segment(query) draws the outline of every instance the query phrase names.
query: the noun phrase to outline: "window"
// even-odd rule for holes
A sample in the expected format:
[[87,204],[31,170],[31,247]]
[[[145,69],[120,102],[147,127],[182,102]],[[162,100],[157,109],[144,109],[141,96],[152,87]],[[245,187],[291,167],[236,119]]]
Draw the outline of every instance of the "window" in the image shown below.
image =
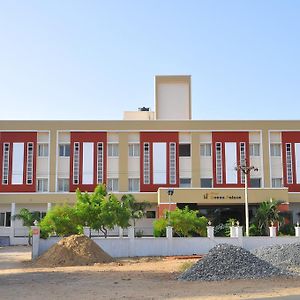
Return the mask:
[[108,178],[107,185],[107,191],[110,192],[114,192],[118,191],[119,187],[118,186],[118,179],[116,178]]
[[293,182],[292,162],[292,155],[291,153],[292,149],[291,149],[292,147],[290,143],[287,143],[286,146],[286,166],[287,178],[287,182],[288,184],[292,184]]
[[206,156],[210,157],[211,155],[211,144],[200,144],[200,156]]
[[190,146],[192,145],[188,144],[179,144],[179,157],[190,157],[190,149],[191,147]]
[[48,192],[48,179],[46,178],[38,178],[37,181],[37,191],[40,192]]
[[249,146],[249,152],[250,156],[260,156],[260,144],[256,143],[250,143]]
[[2,184],[3,184],[7,185],[8,183],[9,165],[9,158],[10,144],[8,143],[4,143],[3,146],[3,167]]
[[216,142],[216,183],[218,184],[222,184],[223,180],[222,173],[222,144],[218,142],[217,144]]
[[153,219],[157,218],[156,217],[156,211],[147,211],[146,214],[146,218]]
[[275,188],[281,188],[283,186],[282,183],[282,178],[272,178],[272,187]]
[[212,178],[201,178],[200,180],[200,184],[201,188],[212,188]]
[[110,143],[112,144],[108,144],[108,157],[118,157],[119,153],[119,145],[114,143]]
[[179,187],[186,188],[191,187],[191,178],[180,178],[180,183]]
[[[245,142],[241,142],[240,145],[240,164],[241,166],[245,166],[246,164],[246,146]],[[243,171],[241,170],[240,169],[241,183],[244,184],[245,182],[245,175]]]
[[70,155],[70,144],[60,144],[59,147],[59,156],[62,157],[69,157]]
[[128,145],[129,157],[139,157],[140,155],[140,145],[137,143],[133,144],[130,144]]
[[0,226],[2,227],[6,226],[4,227],[10,227],[11,225],[11,212],[1,212],[0,215]]
[[260,188],[261,186],[261,178],[251,178],[250,181],[250,187],[253,188]]
[[103,143],[101,142],[100,141],[97,145],[97,183],[99,184],[103,183]]
[[139,192],[140,188],[140,180],[137,178],[129,178],[128,181],[129,189],[128,187],[129,192]]
[[27,161],[26,178],[26,184],[30,185],[33,184],[33,156],[34,144],[30,142],[31,143],[27,143]]
[[41,157],[48,157],[48,144],[38,144],[38,156]]
[[69,192],[69,179],[65,178],[59,178],[58,181],[58,192]]
[[280,157],[281,155],[281,144],[271,144],[270,147],[270,152],[271,156],[276,156]]
[[80,150],[80,146],[79,142],[75,142],[74,144],[73,161],[73,184],[79,184],[79,168]]
[[143,164],[144,165],[143,172],[143,178],[144,184],[150,184],[150,144],[148,143],[144,143],[144,147]]
[[169,180],[170,184],[176,184],[176,143],[170,143],[169,146]]

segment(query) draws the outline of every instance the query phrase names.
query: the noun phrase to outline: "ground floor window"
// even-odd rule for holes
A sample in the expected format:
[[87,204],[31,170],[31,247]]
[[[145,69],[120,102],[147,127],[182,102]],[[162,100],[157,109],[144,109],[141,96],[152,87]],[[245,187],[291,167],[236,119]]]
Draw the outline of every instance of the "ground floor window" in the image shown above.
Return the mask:
[[1,212],[0,215],[0,226],[5,227],[3,226],[7,227],[10,227],[11,225],[11,212]]
[[251,178],[250,181],[250,187],[253,188],[260,188],[261,186],[261,178]]
[[201,178],[200,181],[200,187],[203,188],[212,188],[212,178]]
[[178,185],[182,188],[187,188],[191,187],[191,178],[180,178],[180,185]]

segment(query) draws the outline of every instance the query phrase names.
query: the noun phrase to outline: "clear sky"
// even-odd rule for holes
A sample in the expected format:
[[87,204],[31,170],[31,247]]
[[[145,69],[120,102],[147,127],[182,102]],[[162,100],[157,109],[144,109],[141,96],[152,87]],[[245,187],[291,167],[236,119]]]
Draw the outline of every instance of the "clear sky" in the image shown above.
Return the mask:
[[123,110],[135,110],[141,106],[148,106],[154,109],[154,75],[192,75],[192,101],[193,119],[300,119],[300,1],[294,0],[203,1],[199,0],[128,0],[110,1],[74,0],[0,1],[0,119],[122,119]]

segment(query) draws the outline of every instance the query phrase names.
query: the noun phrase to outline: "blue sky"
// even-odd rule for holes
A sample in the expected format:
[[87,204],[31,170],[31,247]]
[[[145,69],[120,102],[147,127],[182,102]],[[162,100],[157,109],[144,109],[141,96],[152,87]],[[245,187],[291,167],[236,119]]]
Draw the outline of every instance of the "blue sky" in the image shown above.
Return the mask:
[[160,0],[80,1],[73,0],[55,1],[4,1],[0,1],[0,119],[121,119],[124,110],[134,110],[141,106],[149,106],[153,109],[154,95],[153,78],[155,74],[166,75],[187,74],[192,75],[192,99],[193,119],[300,119],[300,1],[255,0],[243,1]]

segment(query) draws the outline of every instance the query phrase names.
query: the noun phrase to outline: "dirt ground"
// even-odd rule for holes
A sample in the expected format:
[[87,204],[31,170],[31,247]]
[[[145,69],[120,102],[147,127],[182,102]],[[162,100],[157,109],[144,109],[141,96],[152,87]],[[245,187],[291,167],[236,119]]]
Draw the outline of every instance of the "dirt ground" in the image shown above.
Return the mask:
[[209,300],[216,299],[220,300],[249,299],[273,299],[296,300],[300,299],[300,278],[289,279],[253,280],[241,280],[218,282],[180,282],[175,279],[184,265],[197,260],[166,258],[125,259],[112,263],[87,267],[34,268],[30,267],[30,247],[9,247],[0,249],[0,299],[78,299],[189,299],[205,299]]

